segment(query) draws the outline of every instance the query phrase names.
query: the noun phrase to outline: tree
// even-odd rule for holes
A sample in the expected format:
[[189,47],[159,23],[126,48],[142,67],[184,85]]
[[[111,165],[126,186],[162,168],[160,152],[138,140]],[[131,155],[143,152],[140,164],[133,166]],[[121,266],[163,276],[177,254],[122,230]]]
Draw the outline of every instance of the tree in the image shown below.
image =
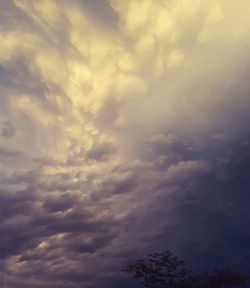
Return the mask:
[[246,282],[246,278],[239,274],[239,273],[228,270],[220,270],[214,269],[213,273],[203,273],[195,275],[185,267],[185,261],[181,261],[171,252],[167,250],[166,252],[150,254],[146,260],[139,260],[121,270],[130,274],[135,278],[139,280],[141,284],[148,288],[225,288],[242,287]]

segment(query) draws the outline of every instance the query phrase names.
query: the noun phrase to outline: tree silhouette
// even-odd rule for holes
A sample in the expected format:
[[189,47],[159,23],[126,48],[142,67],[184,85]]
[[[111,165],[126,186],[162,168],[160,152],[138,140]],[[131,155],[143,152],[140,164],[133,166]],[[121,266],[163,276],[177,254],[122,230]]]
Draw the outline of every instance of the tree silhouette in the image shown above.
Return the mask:
[[144,260],[139,260],[121,270],[128,273],[138,280],[147,288],[225,288],[242,287],[246,282],[246,278],[239,273],[228,270],[220,270],[214,269],[213,273],[207,273],[207,272],[195,275],[185,267],[185,261],[181,261],[171,252],[168,249],[166,252],[150,254],[148,258]]

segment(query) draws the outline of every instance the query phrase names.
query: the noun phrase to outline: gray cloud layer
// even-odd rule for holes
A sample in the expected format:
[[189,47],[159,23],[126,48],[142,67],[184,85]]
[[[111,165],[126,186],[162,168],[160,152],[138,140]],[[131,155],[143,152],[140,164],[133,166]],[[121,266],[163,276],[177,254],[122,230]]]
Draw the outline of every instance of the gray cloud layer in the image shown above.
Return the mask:
[[0,262],[2,271],[6,270],[10,287],[133,287],[120,271],[123,265],[154,250],[170,248],[187,260],[191,259],[194,267],[208,269],[214,266],[228,266],[246,272],[250,250],[250,227],[246,220],[249,216],[249,200],[250,142],[248,125],[250,118],[249,75],[249,2],[245,0],[239,5],[230,0],[199,1],[195,0],[151,1],[76,1],[32,1],[0,1],[1,44],[0,53],[0,195]]

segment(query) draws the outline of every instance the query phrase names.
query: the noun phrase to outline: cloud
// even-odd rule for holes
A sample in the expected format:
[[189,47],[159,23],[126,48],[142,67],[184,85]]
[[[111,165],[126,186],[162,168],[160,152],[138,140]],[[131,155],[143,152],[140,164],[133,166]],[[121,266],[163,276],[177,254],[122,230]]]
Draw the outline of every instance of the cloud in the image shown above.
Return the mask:
[[[170,247],[187,257],[194,257],[203,268],[207,260],[209,264],[238,263],[243,272],[248,249],[249,225],[243,223],[248,216],[248,206],[245,200],[249,166],[249,51],[249,1],[243,0],[239,6],[230,0],[214,0],[207,3],[197,0],[178,1],[125,0],[95,1],[62,1],[36,0],[1,1],[0,66],[0,145],[0,231],[3,236],[0,247],[1,264],[8,272],[11,287],[121,287],[127,283],[119,271],[122,265],[155,249]],[[211,252],[212,248],[221,252]]]
[[0,155],[6,157],[18,157],[22,156],[22,152],[20,151],[15,151],[7,149],[3,147],[0,147]]
[[94,144],[90,149],[91,150],[88,150],[86,154],[87,158],[99,161],[104,160],[108,157],[110,156],[110,154],[114,153],[115,149],[112,144],[108,142],[104,142],[99,145]]
[[190,174],[194,174],[198,172],[203,173],[208,171],[209,169],[207,163],[195,161],[187,160],[189,161],[182,161],[176,164],[169,167],[167,172],[168,172],[170,178],[174,178],[176,177],[177,179],[182,178],[190,178]]
[[1,136],[8,138],[9,138],[15,135],[16,132],[14,127],[12,126],[10,122],[6,121],[5,121],[3,122],[2,123]]

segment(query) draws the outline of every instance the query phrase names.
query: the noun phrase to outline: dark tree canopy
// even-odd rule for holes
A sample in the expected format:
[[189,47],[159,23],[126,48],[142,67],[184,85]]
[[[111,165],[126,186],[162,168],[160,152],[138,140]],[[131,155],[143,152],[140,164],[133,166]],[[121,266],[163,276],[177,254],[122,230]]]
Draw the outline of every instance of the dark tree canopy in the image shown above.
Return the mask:
[[171,252],[167,250],[166,252],[150,254],[148,258],[144,260],[139,260],[133,264],[126,266],[122,271],[129,273],[135,278],[139,280],[141,284],[148,288],[224,288],[243,287],[246,282],[246,278],[239,274],[239,273],[228,270],[220,270],[214,269],[214,273],[203,273],[196,275],[185,267],[185,262],[180,260]]

